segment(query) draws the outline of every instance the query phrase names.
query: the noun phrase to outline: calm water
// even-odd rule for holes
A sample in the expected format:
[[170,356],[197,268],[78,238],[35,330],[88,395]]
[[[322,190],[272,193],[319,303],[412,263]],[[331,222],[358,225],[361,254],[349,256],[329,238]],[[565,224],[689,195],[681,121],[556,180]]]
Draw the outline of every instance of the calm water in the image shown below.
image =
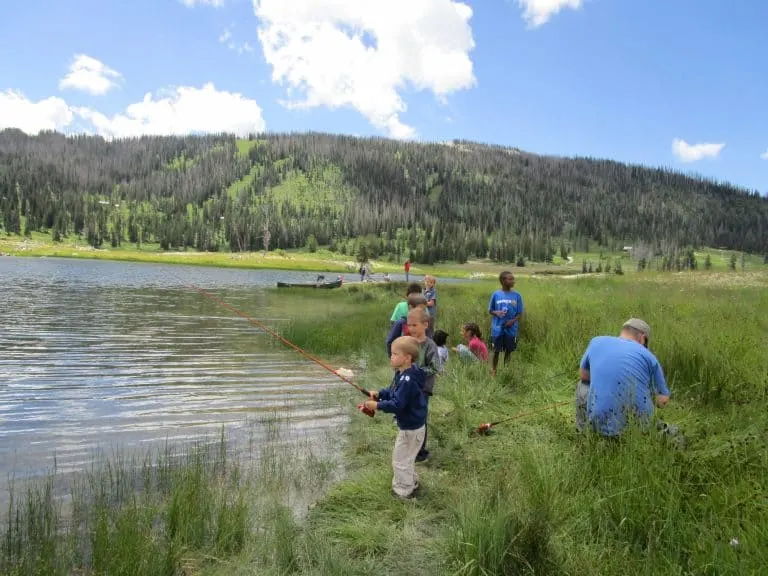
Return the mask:
[[303,436],[320,438],[343,424],[344,406],[329,400],[326,391],[344,384],[324,370],[302,358],[227,309],[184,285],[192,282],[270,326],[278,327],[286,319],[271,304],[265,288],[278,281],[311,281],[317,273],[276,271],[247,271],[195,267],[55,259],[0,258],[0,490],[5,490],[7,478],[43,474],[54,467],[63,472],[85,469],[98,449],[145,450],[163,444],[166,440],[183,441],[217,433],[224,423],[231,438],[246,437],[256,442],[266,434],[258,420],[277,413]]

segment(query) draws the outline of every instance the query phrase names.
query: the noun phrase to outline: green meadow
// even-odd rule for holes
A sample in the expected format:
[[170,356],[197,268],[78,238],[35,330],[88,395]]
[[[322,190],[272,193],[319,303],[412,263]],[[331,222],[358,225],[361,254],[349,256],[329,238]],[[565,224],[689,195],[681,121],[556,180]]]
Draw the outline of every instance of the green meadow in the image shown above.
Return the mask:
[[[422,490],[416,500],[400,501],[391,496],[391,452],[396,432],[392,418],[381,413],[370,419],[354,409],[363,396],[346,385],[317,400],[348,405],[349,425],[328,442],[343,443],[343,463],[281,443],[248,462],[228,457],[224,437],[184,456],[172,457],[167,451],[136,462],[109,461],[85,475],[64,504],[52,497],[53,478],[15,494],[0,536],[0,574],[321,575],[497,575],[514,574],[695,575],[759,574],[768,564],[768,424],[765,417],[768,392],[768,273],[749,270],[711,273],[591,275],[572,278],[521,276],[517,285],[526,305],[519,345],[511,364],[491,379],[487,364],[466,364],[452,356],[430,402],[429,433],[430,462],[418,465]],[[656,431],[631,431],[618,443],[575,433],[572,402],[581,354],[592,336],[616,333],[629,316],[643,317],[653,328],[652,350],[662,362],[672,394],[670,405],[656,416],[679,427],[687,441],[683,448]],[[391,311],[405,284],[350,285],[339,290],[302,293],[303,310],[295,312],[295,295],[275,290],[274,301],[296,315],[276,328],[291,341],[318,356],[356,371],[360,383],[369,388],[388,386],[391,374],[383,348]],[[487,331],[486,305],[498,282],[487,280],[467,284],[439,285],[439,324],[456,344],[462,322],[474,321]],[[485,437],[470,434],[481,423],[517,415]],[[280,416],[266,423],[279,435]],[[305,499],[290,496],[299,493],[313,494]]]

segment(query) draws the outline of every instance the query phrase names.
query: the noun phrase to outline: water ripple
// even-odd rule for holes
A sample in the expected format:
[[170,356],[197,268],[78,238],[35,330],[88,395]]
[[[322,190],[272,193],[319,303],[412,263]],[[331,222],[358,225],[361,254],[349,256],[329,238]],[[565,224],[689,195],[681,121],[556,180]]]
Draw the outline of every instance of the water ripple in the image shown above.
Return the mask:
[[[269,272],[182,268],[149,265],[45,259],[41,260],[8,258],[0,263],[0,479],[43,473],[56,465],[57,470],[77,470],[88,466],[97,450],[113,447],[144,448],[166,442],[196,439],[226,426],[229,434],[265,435],[254,422],[277,415],[305,436],[318,435],[339,426],[342,408],[323,393],[340,383],[330,375],[293,352],[275,344],[270,336],[183,285],[178,276],[202,285],[235,306],[246,308],[260,319],[276,327],[285,316],[270,308],[267,295],[259,285],[274,285],[277,277]],[[280,273],[280,277],[290,281],[310,279],[314,274]]]

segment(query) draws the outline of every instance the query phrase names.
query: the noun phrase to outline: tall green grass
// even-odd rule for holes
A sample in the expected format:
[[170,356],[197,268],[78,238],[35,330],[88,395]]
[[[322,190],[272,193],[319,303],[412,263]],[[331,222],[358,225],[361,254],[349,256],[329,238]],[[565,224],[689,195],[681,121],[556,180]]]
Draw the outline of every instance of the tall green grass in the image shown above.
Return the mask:
[[[768,376],[768,298],[763,277],[733,286],[719,277],[646,275],[640,278],[520,279],[517,286],[526,301],[519,348],[510,364],[491,379],[487,363],[464,363],[452,356],[430,402],[429,439],[432,460],[418,466],[422,494],[415,500],[401,501],[391,496],[391,452],[396,432],[392,419],[383,413],[368,419],[353,408],[361,395],[344,385],[330,396],[350,408],[347,435],[329,435],[325,444],[344,446],[343,478],[331,457],[279,441],[280,415],[266,421],[267,441],[248,467],[220,448],[207,458],[159,459],[174,464],[139,466],[139,474],[93,473],[86,489],[72,496],[70,525],[47,484],[14,501],[0,556],[0,574],[110,574],[317,575],[360,574],[392,575],[613,574],[761,574],[768,565],[768,426],[765,417]],[[652,325],[651,348],[663,364],[672,392],[671,404],[656,416],[679,426],[687,441],[682,447],[655,430],[632,429],[617,442],[575,433],[572,404],[579,359],[592,336],[617,333],[624,319],[640,315]],[[294,343],[338,366],[350,366],[368,389],[387,386],[392,375],[383,349],[392,308],[402,297],[403,284],[349,287],[300,295],[276,290],[269,307],[292,312],[293,319],[277,328]],[[440,285],[438,326],[449,331],[454,346],[462,323],[473,320],[488,331],[487,301],[496,284]],[[514,415],[522,416],[499,425],[489,437],[470,434],[478,424]]]
[[[353,413],[347,457],[348,474],[315,509],[301,535],[325,551],[366,574],[758,574],[768,563],[768,499],[768,427],[764,418],[768,380],[768,301],[762,277],[753,285],[731,285],[715,274],[695,281],[650,274],[645,278],[520,279],[518,285],[526,304],[519,349],[511,365],[492,380],[487,365],[462,363],[453,355],[430,404],[430,463],[419,466],[423,495],[414,502],[398,502],[389,495],[391,447],[396,432],[390,418],[379,413],[373,420]],[[672,403],[656,417],[680,426],[687,441],[684,449],[657,431],[630,430],[619,443],[576,434],[571,403],[538,412],[542,407],[573,399],[579,360],[590,339],[597,334],[617,334],[624,319],[640,315],[653,326],[652,349],[664,367],[672,392]],[[316,306],[327,311],[327,319],[299,318],[285,332],[298,344],[343,362],[345,353],[364,351],[370,364],[362,382],[369,387],[385,386],[390,378],[383,345],[390,311],[399,298],[396,287],[371,287],[313,296]],[[438,326],[449,331],[454,345],[462,323],[474,320],[488,332],[487,301],[496,284],[438,285],[440,303]],[[499,426],[489,438],[470,435],[480,422],[531,412],[529,416]],[[296,547],[310,566],[295,573],[324,573],[311,560],[319,553]]]
[[[304,515],[308,503],[301,496],[317,497],[335,476],[338,463],[314,453],[310,442],[285,436],[285,413],[264,416],[261,423],[266,427],[266,438],[246,451],[233,454],[223,430],[219,438],[202,438],[190,446],[167,445],[161,450],[140,455],[115,454],[96,461],[90,471],[66,476],[54,471],[46,477],[13,486],[0,533],[0,575],[41,575],[100,574],[157,575],[199,574],[217,567],[231,567],[232,558],[247,558],[251,566],[290,566],[293,557],[291,532],[296,530],[295,518]],[[69,492],[62,492],[60,486],[69,486]]]

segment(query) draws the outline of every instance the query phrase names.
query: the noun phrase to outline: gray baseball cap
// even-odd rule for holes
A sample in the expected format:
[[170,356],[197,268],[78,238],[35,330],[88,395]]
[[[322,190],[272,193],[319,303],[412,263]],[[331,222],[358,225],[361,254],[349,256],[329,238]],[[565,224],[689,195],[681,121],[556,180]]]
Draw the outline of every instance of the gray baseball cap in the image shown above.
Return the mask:
[[649,325],[644,321],[640,319],[634,318],[630,318],[623,324],[622,328],[630,327],[640,332],[645,334],[648,339],[650,339],[651,333],[651,329]]

